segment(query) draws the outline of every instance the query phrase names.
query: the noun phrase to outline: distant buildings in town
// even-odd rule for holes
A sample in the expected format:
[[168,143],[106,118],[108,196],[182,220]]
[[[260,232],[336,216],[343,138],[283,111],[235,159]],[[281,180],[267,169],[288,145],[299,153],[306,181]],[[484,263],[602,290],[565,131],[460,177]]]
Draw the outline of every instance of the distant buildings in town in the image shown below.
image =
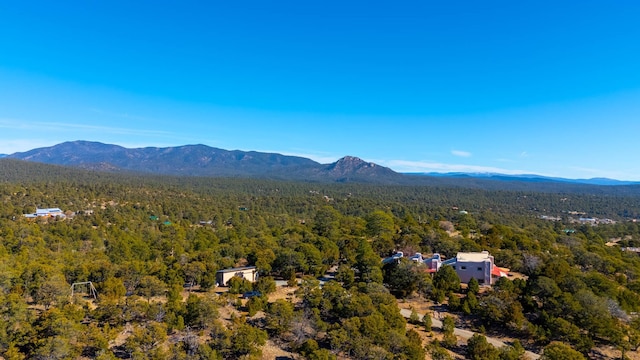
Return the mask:
[[[577,218],[573,217],[568,217],[567,220],[569,223],[586,224],[591,225],[612,224],[616,224],[616,221],[611,219],[605,218],[598,218],[581,216]],[[540,215],[540,219],[544,220],[553,221],[562,221],[563,219],[562,217],[558,216]],[[568,213],[571,215],[585,215],[585,213],[577,212],[573,211]]]

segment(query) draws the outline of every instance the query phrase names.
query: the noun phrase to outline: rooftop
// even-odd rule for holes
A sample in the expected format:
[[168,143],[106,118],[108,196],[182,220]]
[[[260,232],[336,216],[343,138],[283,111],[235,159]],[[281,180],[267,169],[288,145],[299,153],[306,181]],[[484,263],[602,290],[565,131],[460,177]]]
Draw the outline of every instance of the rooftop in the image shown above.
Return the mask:
[[45,208],[41,209],[37,208],[36,211],[36,213],[50,213],[57,212],[61,212],[63,211],[59,208]]
[[473,262],[479,262],[487,260],[490,260],[490,256],[488,252],[489,251],[483,251],[481,252],[459,252],[456,257],[458,262],[466,262],[464,261]]
[[235,272],[247,270],[255,270],[256,268],[256,266],[246,266],[244,267],[230,268],[217,271],[218,273]]

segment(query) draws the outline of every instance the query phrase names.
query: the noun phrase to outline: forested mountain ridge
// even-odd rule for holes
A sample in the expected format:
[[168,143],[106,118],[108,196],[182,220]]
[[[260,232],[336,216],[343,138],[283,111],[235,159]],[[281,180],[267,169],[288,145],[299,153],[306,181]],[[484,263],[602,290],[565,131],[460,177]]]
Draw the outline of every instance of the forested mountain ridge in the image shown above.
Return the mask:
[[357,158],[348,156],[332,164],[321,164],[307,158],[270,153],[235,150],[231,151],[202,145],[191,145],[161,148],[151,147],[130,149],[119,146],[85,141],[73,141],[20,153],[10,154],[9,158],[102,171],[131,171],[155,174],[184,176],[235,177],[251,177],[317,181],[354,181],[386,183],[402,182],[403,176],[387,168],[367,163]]
[[104,172],[135,172],[159,175],[211,177],[235,177],[318,182],[347,182],[392,185],[458,187],[491,190],[526,191],[558,193],[575,193],[620,196],[640,196],[640,184],[593,179],[580,181],[576,180],[542,177],[533,175],[513,176],[495,174],[491,176],[462,174],[408,174],[398,173],[388,168],[351,156],[346,156],[331,164],[322,164],[306,158],[269,153],[222,150],[203,145],[191,145],[162,148],[153,147],[130,149],[119,146],[86,141],[74,141],[20,153],[10,154],[7,158],[73,167]]

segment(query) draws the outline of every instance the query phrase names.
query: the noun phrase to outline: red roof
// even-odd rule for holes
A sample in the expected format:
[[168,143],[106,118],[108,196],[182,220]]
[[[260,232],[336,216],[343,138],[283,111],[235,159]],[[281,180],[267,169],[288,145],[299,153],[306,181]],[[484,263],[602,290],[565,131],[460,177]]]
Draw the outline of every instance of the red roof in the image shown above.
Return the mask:
[[504,277],[507,276],[507,275],[510,270],[511,269],[506,268],[502,268],[497,266],[493,266],[492,273],[492,275],[500,277]]

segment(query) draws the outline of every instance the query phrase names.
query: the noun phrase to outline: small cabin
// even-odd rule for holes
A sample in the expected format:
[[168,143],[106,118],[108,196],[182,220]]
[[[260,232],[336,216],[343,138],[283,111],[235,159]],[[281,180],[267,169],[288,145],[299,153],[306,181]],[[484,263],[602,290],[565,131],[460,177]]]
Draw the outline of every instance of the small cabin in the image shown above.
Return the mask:
[[253,283],[258,279],[257,266],[248,266],[244,267],[231,268],[217,271],[216,274],[216,281],[219,286],[227,286],[229,281],[232,277],[237,276],[245,279]]

